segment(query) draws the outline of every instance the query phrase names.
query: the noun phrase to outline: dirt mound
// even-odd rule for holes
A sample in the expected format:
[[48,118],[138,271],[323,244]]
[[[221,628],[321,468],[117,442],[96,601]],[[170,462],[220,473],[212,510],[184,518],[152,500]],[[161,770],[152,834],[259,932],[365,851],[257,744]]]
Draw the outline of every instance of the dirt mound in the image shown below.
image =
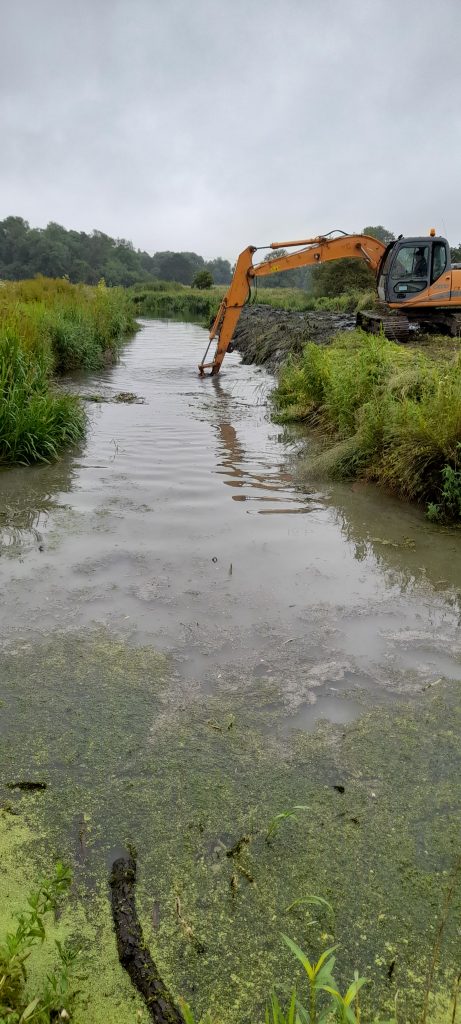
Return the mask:
[[320,344],[327,344],[337,332],[355,328],[355,313],[307,312],[298,312],[276,309],[266,305],[252,305],[244,308],[234,335],[233,344],[242,353],[242,361],[247,364],[252,363],[275,367],[281,364],[291,354],[300,354],[304,345],[309,341]]

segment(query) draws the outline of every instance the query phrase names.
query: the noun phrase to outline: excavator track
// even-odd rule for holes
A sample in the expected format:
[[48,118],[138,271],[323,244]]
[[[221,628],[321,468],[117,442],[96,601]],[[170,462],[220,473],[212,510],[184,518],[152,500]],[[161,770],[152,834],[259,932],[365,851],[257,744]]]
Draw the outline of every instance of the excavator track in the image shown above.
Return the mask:
[[403,344],[409,340],[410,330],[410,325],[407,317],[399,314],[396,315],[384,314],[372,311],[361,311],[357,313],[356,321],[356,325],[369,333],[378,334],[382,332],[389,339]]
[[[448,312],[437,321],[435,327],[432,328],[432,332],[441,333],[454,337],[461,338],[461,313]],[[425,330],[425,325],[422,321],[420,329]]]

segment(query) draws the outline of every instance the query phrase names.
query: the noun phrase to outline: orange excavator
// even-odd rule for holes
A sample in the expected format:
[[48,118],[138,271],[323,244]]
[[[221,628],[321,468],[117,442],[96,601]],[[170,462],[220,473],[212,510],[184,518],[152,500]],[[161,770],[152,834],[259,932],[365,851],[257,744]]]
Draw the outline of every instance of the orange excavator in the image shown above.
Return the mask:
[[[425,331],[457,335],[461,330],[461,265],[451,263],[449,243],[431,229],[429,236],[400,238],[387,244],[367,235],[332,232],[328,235],[288,242],[273,242],[268,248],[275,250],[296,247],[298,251],[253,264],[256,247],[250,245],[238,257],[232,281],[221,303],[210,332],[208,346],[199,367],[200,375],[217,375],[228,350],[243,307],[250,297],[252,284],[259,278],[278,272],[344,258],[363,259],[376,274],[378,296],[385,312],[361,312],[357,314],[357,325],[374,334],[383,330],[388,337],[401,342],[407,341],[412,324]],[[217,343],[212,361],[206,362],[210,345],[216,337]]]

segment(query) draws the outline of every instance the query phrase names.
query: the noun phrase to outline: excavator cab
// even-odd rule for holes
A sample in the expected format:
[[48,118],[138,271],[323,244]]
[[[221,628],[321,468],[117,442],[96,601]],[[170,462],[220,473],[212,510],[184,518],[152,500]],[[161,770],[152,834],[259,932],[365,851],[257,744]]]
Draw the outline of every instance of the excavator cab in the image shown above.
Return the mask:
[[383,256],[378,273],[378,295],[381,300],[392,305],[410,300],[429,287],[446,271],[451,269],[450,252],[447,240],[441,237],[427,236],[418,238],[402,238],[390,244]]

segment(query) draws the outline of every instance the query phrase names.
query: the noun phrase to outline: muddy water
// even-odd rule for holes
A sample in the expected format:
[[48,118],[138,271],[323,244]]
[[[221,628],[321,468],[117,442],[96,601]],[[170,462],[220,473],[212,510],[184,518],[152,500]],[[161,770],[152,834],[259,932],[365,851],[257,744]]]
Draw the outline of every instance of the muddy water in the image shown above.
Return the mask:
[[[365,487],[323,488],[305,495],[293,485],[300,436],[271,424],[265,404],[272,377],[230,356],[218,381],[200,381],[194,370],[204,349],[205,331],[192,325],[147,320],[116,368],[69,383],[82,394],[105,397],[104,403],[89,403],[90,428],[86,442],[57,465],[13,470],[1,475],[0,640],[1,781],[44,780],[48,788],[34,796],[1,790],[20,815],[6,819],[11,880],[17,870],[17,846],[42,865],[59,854],[72,862],[82,897],[94,983],[76,1024],[135,1020],[128,986],[117,964],[107,913],[105,876],[111,856],[127,839],[136,843],[141,867],[140,904],[146,932],[168,982],[202,1013],[211,1005],[225,1024],[255,1024],[274,979],[293,977],[290,955],[279,948],[282,929],[306,944],[305,918],[285,913],[289,903],[311,890],[334,901],[347,981],[355,965],[373,979],[372,1010],[392,1007],[396,986],[408,992],[411,1021],[424,975],[423,950],[430,948],[432,923],[459,845],[459,685],[461,666],[459,533],[432,528],[418,512]],[[271,845],[265,841],[269,819],[294,803],[308,808],[285,826]],[[239,867],[225,853],[246,836]],[[112,401],[119,392],[132,392],[141,400],[130,405]],[[101,985],[97,947],[112,972]],[[390,987],[386,971],[398,952],[400,967]],[[454,930],[444,963],[450,964],[458,939]]]
[[134,392],[144,404],[90,404],[91,426],[85,447],[54,466],[18,469],[2,474],[1,556],[1,631],[4,639],[19,629],[22,634],[100,623],[175,656],[181,675],[211,691],[219,687],[220,674],[251,670],[258,676],[284,666],[280,695],[289,712],[324,695],[325,717],[341,718],[339,691],[370,690],[380,699],[389,691],[415,688],[442,674],[461,678],[457,588],[461,583],[461,547],[457,534],[429,527],[418,513],[371,490],[343,487],[324,493],[300,494],[294,487],[289,464],[297,442],[269,421],[265,402],[272,378],[264,372],[240,366],[237,354],[226,359],[225,373],[216,381],[200,381],[194,371],[206,333],[197,326],[148,320],[116,368],[72,384],[85,394],[100,394],[111,400],[118,392]]

